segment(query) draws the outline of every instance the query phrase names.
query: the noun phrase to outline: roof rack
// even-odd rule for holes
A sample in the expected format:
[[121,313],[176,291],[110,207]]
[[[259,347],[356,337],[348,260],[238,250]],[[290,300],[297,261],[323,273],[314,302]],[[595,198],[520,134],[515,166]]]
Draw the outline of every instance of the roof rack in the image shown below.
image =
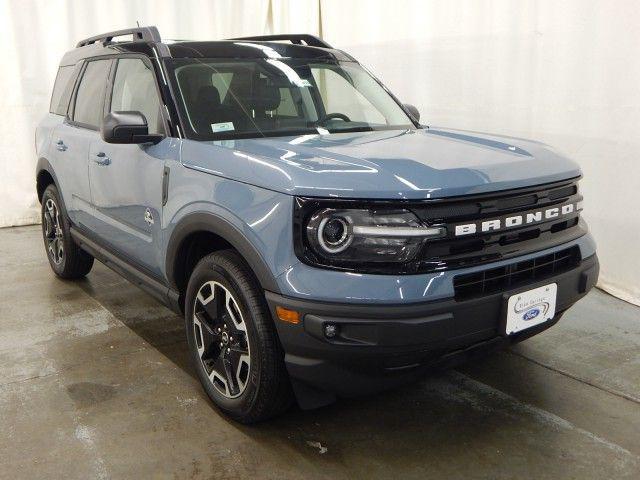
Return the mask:
[[303,43],[309,46],[333,49],[333,47],[321,39],[313,35],[307,34],[281,34],[277,35],[253,36],[247,37],[233,38],[229,40],[269,41],[287,40],[295,44],[302,45]]
[[114,37],[129,35],[133,35],[133,41],[161,42],[161,38],[158,29],[154,26],[150,26],[148,27],[140,27],[115,31],[109,32],[91,37],[80,41],[76,46],[77,48],[92,44],[100,41],[105,45],[111,42]]

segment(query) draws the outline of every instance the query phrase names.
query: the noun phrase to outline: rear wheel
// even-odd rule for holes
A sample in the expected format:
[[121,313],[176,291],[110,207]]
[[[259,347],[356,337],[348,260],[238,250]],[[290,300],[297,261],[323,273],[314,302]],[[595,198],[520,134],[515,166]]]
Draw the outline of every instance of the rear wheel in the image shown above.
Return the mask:
[[62,206],[57,188],[53,185],[49,185],[43,193],[41,210],[42,230],[45,248],[50,265],[55,274],[64,279],[75,279],[83,277],[91,270],[94,260],[91,255],[79,248],[71,236],[69,224]]
[[185,300],[186,331],[190,352],[199,378],[210,399],[229,416],[243,423],[253,423],[278,415],[287,409],[291,403],[292,397],[289,381],[284,364],[284,356],[261,289],[243,260],[235,251],[226,250],[208,255],[197,264],[190,279]]

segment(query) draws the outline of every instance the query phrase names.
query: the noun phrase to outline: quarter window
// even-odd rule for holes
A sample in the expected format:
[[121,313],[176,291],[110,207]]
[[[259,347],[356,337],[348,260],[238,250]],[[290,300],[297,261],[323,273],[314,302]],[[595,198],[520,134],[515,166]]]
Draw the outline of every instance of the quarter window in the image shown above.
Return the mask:
[[109,60],[96,60],[88,63],[81,80],[76,96],[73,121],[90,127],[97,128],[101,125],[103,117],[103,111],[104,91],[111,61]]
[[58,71],[55,82],[50,105],[50,112],[59,115],[66,115],[69,101],[71,96],[75,78],[77,78],[76,67],[72,65],[68,66],[61,66]]
[[139,111],[145,116],[150,134],[165,132],[162,126],[161,106],[156,89],[155,76],[150,67],[137,57],[131,59],[120,59],[117,66],[111,102],[111,112],[124,111]]

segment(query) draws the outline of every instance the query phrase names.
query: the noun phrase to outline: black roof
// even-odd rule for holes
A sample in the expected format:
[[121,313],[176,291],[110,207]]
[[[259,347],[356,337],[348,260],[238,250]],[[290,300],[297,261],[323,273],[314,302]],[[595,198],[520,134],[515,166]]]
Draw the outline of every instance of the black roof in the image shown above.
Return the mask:
[[350,56],[340,50],[311,46],[262,41],[234,40],[227,40],[223,41],[199,42],[182,42],[167,45],[172,58],[270,58],[279,57],[319,59],[323,58],[339,60],[354,60]]
[[[352,57],[340,50],[335,49],[319,38],[305,34],[275,35],[232,39],[217,41],[172,41],[162,42],[156,27],[141,27],[132,29],[116,31],[94,36],[78,42],[77,48],[66,53],[61,61],[61,65],[73,65],[81,59],[123,53],[139,53],[150,57],[175,58],[298,58],[356,61]],[[132,41],[114,42],[114,37],[132,35]],[[280,43],[287,40],[292,43]]]

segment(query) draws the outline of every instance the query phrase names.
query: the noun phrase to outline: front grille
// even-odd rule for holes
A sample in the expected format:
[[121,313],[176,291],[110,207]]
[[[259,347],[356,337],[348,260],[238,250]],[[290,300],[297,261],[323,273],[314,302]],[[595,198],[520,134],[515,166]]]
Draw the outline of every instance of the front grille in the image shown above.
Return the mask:
[[478,272],[469,274],[459,275],[454,278],[454,285],[455,299],[460,300],[495,293],[545,279],[557,274],[565,272],[574,268],[581,262],[580,249],[576,246],[536,258]]
[[[465,196],[419,200],[397,200],[323,199],[295,197],[293,223],[296,255],[306,264],[346,271],[377,274],[415,274],[453,270],[501,261],[545,250],[574,240],[587,233],[586,224],[580,220],[580,206],[582,199],[577,186],[578,178],[558,182],[509,190]],[[389,262],[362,262],[335,260],[320,258],[306,242],[306,226],[312,214],[324,208],[343,209],[368,209],[383,212],[400,209],[412,211],[424,225],[442,227],[446,233],[442,238],[427,239],[411,259],[403,263]],[[470,225],[474,227],[473,231],[463,230]],[[498,227],[490,228],[485,226],[497,223]],[[551,210],[556,211],[556,215],[546,215]]]
[[465,236],[457,236],[453,234],[456,225],[478,222],[514,215],[524,214],[531,211],[562,206],[568,202],[576,204],[583,199],[579,193],[576,180],[561,182],[507,192],[500,192],[456,199],[428,202],[412,206],[412,210],[428,225],[445,225],[449,235],[445,238],[427,242],[419,255],[419,265],[416,270],[422,272],[464,268],[502,260],[546,249],[572,240],[586,233],[585,226],[580,223],[578,210],[562,217],[498,231],[480,232]]

